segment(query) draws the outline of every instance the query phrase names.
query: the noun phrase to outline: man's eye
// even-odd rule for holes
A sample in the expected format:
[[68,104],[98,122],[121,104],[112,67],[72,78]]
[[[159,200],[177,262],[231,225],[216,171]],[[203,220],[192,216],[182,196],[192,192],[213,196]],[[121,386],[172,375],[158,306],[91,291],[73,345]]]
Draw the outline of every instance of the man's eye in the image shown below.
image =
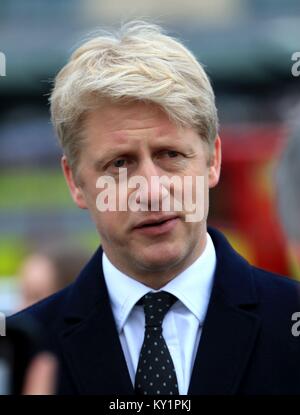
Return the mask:
[[172,158],[177,158],[181,153],[177,152],[179,151],[171,150],[166,150],[161,152],[160,157],[169,159]]
[[167,151],[167,155],[171,158],[177,157],[179,154],[177,151]]
[[113,164],[114,167],[119,168],[123,167],[126,161],[125,159],[118,159],[114,161]]

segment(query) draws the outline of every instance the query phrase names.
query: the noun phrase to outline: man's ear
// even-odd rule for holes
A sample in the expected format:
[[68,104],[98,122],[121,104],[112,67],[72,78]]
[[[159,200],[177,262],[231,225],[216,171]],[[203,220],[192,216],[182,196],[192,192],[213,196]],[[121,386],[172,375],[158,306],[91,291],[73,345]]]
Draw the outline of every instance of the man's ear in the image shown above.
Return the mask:
[[213,150],[210,156],[209,165],[209,169],[208,178],[209,188],[213,188],[214,187],[218,184],[220,176],[221,166],[221,140],[219,136],[218,135],[215,141]]
[[78,207],[82,209],[87,209],[87,207],[83,192],[81,187],[77,184],[76,183],[73,173],[68,163],[66,156],[63,156],[61,160],[61,164],[64,175],[70,191],[73,200]]

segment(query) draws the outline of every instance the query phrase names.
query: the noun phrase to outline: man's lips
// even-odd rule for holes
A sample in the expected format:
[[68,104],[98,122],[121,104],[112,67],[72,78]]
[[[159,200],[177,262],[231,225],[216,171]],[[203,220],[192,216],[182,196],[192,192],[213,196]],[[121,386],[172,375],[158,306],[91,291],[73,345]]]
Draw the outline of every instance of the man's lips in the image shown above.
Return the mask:
[[169,220],[173,219],[178,218],[178,215],[167,215],[165,216],[155,217],[146,219],[140,222],[136,225],[135,224],[134,228],[141,228],[147,226],[156,226],[161,224]]
[[140,222],[139,224],[134,227],[134,231],[147,235],[155,236],[156,235],[160,235],[169,232],[175,227],[179,220],[179,217],[176,215],[168,215],[170,216],[166,216],[154,218],[150,218]]

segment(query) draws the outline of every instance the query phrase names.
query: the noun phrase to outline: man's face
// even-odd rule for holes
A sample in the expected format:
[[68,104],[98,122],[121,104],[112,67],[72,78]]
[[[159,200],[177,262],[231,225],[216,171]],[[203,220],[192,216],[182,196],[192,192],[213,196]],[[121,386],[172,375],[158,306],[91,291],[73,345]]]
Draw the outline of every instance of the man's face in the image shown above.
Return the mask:
[[[218,137],[212,153],[209,154],[208,147],[192,128],[178,128],[156,104],[136,103],[112,104],[89,113],[84,122],[84,139],[79,162],[77,169],[79,180],[75,183],[72,173],[65,158],[63,158],[63,169],[74,200],[79,207],[88,209],[100,235],[103,248],[111,262],[122,271],[150,286],[160,287],[193,262],[203,251],[206,241],[206,220],[208,209],[208,188],[217,185],[220,169],[220,141]],[[97,209],[96,200],[102,189],[96,188],[97,178],[110,175],[118,185],[120,167],[126,170],[128,179],[135,176],[142,176],[148,184],[149,205],[147,211],[111,211],[101,212]],[[178,176],[184,183],[184,176],[191,176],[193,185],[192,191],[194,202],[196,193],[196,176],[204,176],[204,184],[204,216],[199,222],[189,222],[185,220],[186,211],[174,211],[172,203],[176,186],[169,189],[171,204],[170,211],[162,211],[161,203],[165,193],[150,185],[152,176]],[[150,198],[159,202],[159,211],[151,211]],[[146,220],[154,221],[152,225],[140,225]],[[137,189],[128,189],[128,198]]]

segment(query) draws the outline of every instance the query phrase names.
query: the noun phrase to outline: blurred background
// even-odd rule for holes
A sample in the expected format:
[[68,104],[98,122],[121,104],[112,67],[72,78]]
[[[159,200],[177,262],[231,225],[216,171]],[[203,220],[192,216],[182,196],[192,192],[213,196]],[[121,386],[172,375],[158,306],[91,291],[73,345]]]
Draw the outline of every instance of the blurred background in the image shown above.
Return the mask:
[[0,78],[0,310],[8,314],[60,288],[71,281],[99,243],[98,236],[86,211],[81,211],[74,206],[60,170],[60,152],[49,119],[48,98],[53,78],[76,46],[88,34],[100,28],[118,27],[121,22],[135,18],[149,18],[166,27],[171,34],[181,39],[205,66],[215,89],[223,142],[223,162],[221,183],[211,193],[210,223],[223,230],[237,250],[255,265],[300,279],[299,270],[290,251],[287,237],[280,220],[277,207],[275,179],[276,167],[286,144],[289,133],[287,120],[300,98],[300,78],[292,75],[292,54],[300,49],[300,0],[163,0],[26,0],[0,0],[0,51],[6,55],[6,75]]

